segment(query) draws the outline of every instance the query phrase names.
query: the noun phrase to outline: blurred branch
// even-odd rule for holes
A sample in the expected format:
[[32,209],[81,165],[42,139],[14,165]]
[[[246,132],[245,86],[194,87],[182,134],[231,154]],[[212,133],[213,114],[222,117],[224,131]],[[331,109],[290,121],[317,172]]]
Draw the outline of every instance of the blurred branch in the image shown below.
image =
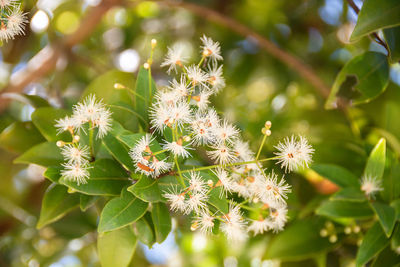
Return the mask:
[[[74,33],[67,35],[53,44],[49,44],[40,51],[28,62],[26,67],[13,74],[10,84],[1,93],[14,92],[22,92],[26,86],[51,72],[56,68],[58,60],[64,56],[68,55],[72,47],[84,41],[93,32],[97,25],[101,20],[104,14],[111,8],[122,3],[122,0],[103,0],[99,5],[92,8],[83,19],[80,25]],[[7,107],[10,100],[1,96],[0,94],[0,112],[4,111]]]
[[186,2],[182,2],[167,0],[153,0],[162,5],[173,7],[180,7],[188,10],[204,19],[214,22],[221,25],[246,38],[249,37],[257,41],[258,45],[261,47],[271,55],[282,62],[287,65],[298,73],[313,86],[322,97],[327,98],[331,89],[322,81],[311,67],[295,56],[281,49],[275,44],[263,36],[237,21],[218,12],[209,8],[195,4]]
[[[371,39],[382,46],[389,52],[387,44],[380,38],[378,34],[374,32],[374,33],[371,34],[373,38],[370,37]],[[356,14],[359,14],[360,10],[356,4],[355,4],[353,0],[347,0],[348,3],[350,7],[354,10]]]

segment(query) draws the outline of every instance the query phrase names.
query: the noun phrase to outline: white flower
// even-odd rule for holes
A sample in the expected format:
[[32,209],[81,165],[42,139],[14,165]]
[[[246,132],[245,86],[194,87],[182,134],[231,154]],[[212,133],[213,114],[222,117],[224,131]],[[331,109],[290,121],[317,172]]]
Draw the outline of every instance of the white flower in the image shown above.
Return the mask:
[[208,198],[208,196],[202,192],[192,192],[192,194],[190,195],[188,200],[186,200],[186,210],[184,213],[184,214],[188,214],[193,211],[196,213],[200,213],[202,211],[206,208],[206,202]]
[[217,187],[222,185],[221,196],[224,195],[226,196],[229,191],[229,193],[232,192],[234,189],[234,182],[227,172],[223,169],[222,168],[218,168],[213,171],[213,172],[217,177],[219,179],[215,186]]
[[163,195],[167,200],[170,204],[170,207],[172,211],[179,211],[184,213],[186,211],[185,194],[179,191],[177,187],[172,187],[168,193],[164,193]]
[[208,212],[202,212],[196,217],[195,218],[194,223],[199,229],[202,234],[209,234],[211,233],[214,226],[214,220],[215,218],[207,213]]
[[376,193],[383,190],[382,186],[381,185],[381,181],[375,178],[375,177],[370,176],[366,175],[368,176],[363,176],[361,180],[361,189],[368,197],[372,196]]
[[210,38],[204,35],[203,36],[201,39],[203,45],[202,46],[202,55],[206,57],[210,57],[213,62],[215,62],[218,60],[222,60],[223,58],[221,55],[221,51],[220,46],[218,42],[215,42]]
[[166,149],[171,152],[175,155],[183,158],[187,158],[190,157],[190,152],[189,154],[188,149],[191,149],[187,146],[184,146],[181,139],[180,138],[177,142],[173,141],[174,142],[167,142],[163,145],[163,149]]
[[103,100],[97,100],[94,94],[87,96],[84,100],[84,101],[79,103],[74,106],[74,117],[82,119],[81,123],[83,124],[85,122],[92,121],[92,122],[96,120],[100,115],[102,113],[106,111],[106,109],[105,104],[101,101]]
[[193,137],[193,144],[196,145],[210,144],[214,143],[215,138],[214,133],[214,129],[219,123],[219,119],[217,114],[214,109],[210,109],[206,112],[200,111],[196,113],[195,118],[192,122],[191,126]]
[[75,132],[74,131],[74,130],[76,126],[76,122],[74,118],[67,116],[66,117],[56,120],[56,122],[55,126],[57,129],[57,134],[59,134],[65,131]]
[[235,154],[238,158],[238,160],[246,161],[250,161],[253,160],[254,154],[250,149],[249,146],[248,142],[243,142],[242,140],[238,139],[236,139],[233,144],[233,149],[235,153]]
[[180,101],[170,104],[166,104],[159,102],[154,105],[150,111],[150,115],[152,127],[157,131],[162,132],[166,127],[170,127],[174,126],[181,128],[185,123],[189,123],[191,120],[191,113],[189,105],[184,101]]
[[207,155],[213,160],[219,164],[227,164],[232,162],[235,158],[233,151],[227,146],[224,144],[220,144],[216,146],[213,146],[212,149],[214,150],[207,151]]
[[219,143],[226,143],[232,144],[234,140],[238,138],[239,130],[234,126],[230,124],[225,120],[221,123],[221,124],[214,128],[214,134],[216,137],[216,142]]
[[286,198],[287,200],[287,194],[291,192],[290,185],[286,184],[284,178],[282,178],[278,183],[278,175],[277,175],[273,172],[268,175],[267,179],[263,180],[263,181],[261,185],[261,189],[259,192],[259,196],[262,201],[266,203],[270,203],[268,202],[273,201],[284,202]]
[[181,97],[186,97],[189,95],[189,91],[188,84],[186,81],[186,77],[183,75],[182,74],[180,81],[181,82],[179,82],[174,79],[170,85],[169,89],[170,88],[176,94]]
[[24,31],[25,25],[28,21],[25,14],[20,10],[20,7],[16,7],[12,12],[7,18],[7,26],[13,33],[13,35],[17,35],[24,34]]
[[111,114],[112,114],[108,109],[104,109],[100,112],[99,112],[95,119],[93,121],[93,127],[97,127],[98,129],[97,138],[103,138],[111,129],[112,119]]
[[224,216],[224,220],[221,225],[221,229],[224,234],[226,235],[228,240],[233,241],[244,241],[247,237],[246,227],[246,223],[244,220],[240,211],[240,207],[232,203],[230,205],[229,213],[225,215]]
[[152,160],[150,167],[153,168],[153,172],[150,174],[154,177],[156,177],[165,172],[169,171],[172,167],[172,163],[168,162],[167,162],[164,160],[158,160],[154,155],[152,158],[153,162]]
[[209,84],[211,84],[213,91],[213,93],[218,93],[221,89],[225,87],[225,80],[223,77],[223,72],[222,65],[218,67],[218,66],[214,64],[213,67],[209,67],[208,70],[208,74],[209,78],[208,80]]
[[253,220],[251,224],[248,228],[248,231],[252,231],[254,234],[255,235],[262,234],[270,229],[271,223],[270,221],[262,218],[259,220]]
[[308,143],[306,139],[300,136],[299,140],[293,136],[290,139],[285,137],[284,143],[280,142],[275,148],[279,151],[275,153],[279,158],[277,164],[281,164],[281,168],[284,168],[286,172],[295,170],[301,167],[307,166],[312,161],[311,157],[314,150]]
[[206,83],[208,79],[209,78],[207,73],[206,73],[197,66],[195,65],[191,65],[193,66],[185,67],[187,74],[188,77],[192,84],[192,86],[202,85],[206,88],[208,88],[208,86]]
[[62,147],[62,152],[61,152],[64,157],[64,159],[70,163],[77,163],[81,165],[82,165],[88,162],[88,160],[90,157],[89,147],[87,146],[81,146],[79,143],[77,146],[71,145],[70,144]]
[[250,192],[248,188],[244,182],[234,182],[233,187],[233,191],[237,192],[239,195],[245,198],[249,198],[251,196]]
[[275,207],[271,207],[270,212],[270,217],[269,217],[271,225],[270,226],[274,233],[281,231],[286,223],[287,219],[287,206],[283,204],[282,204]]
[[177,66],[182,67],[186,62],[186,57],[182,54],[184,54],[184,47],[181,45],[176,45],[172,48],[168,48],[168,52],[165,58],[163,64],[162,62],[161,67],[164,67],[169,66],[168,71],[167,69],[168,75],[173,69],[176,73],[177,71]]
[[88,170],[89,166],[86,164],[81,164],[74,162],[68,162],[70,163],[65,163],[61,165],[65,168],[61,171],[61,174],[65,179],[73,181],[77,183],[78,185],[87,183],[87,179],[89,179],[89,175],[90,175]]
[[8,7],[16,5],[18,0],[0,0],[0,8],[3,9],[6,7]]
[[191,97],[195,104],[199,109],[201,111],[207,109],[209,104],[210,103],[209,98],[211,95],[211,93],[207,91],[203,90],[198,95],[194,96]]
[[207,185],[205,181],[203,180],[198,172],[191,171],[189,174],[189,185],[190,183],[189,190],[191,190],[193,192],[197,193],[201,193],[205,194],[207,190]]
[[135,163],[140,162],[146,157],[150,156],[151,154],[150,144],[154,139],[151,134],[146,134],[136,142],[136,143],[131,149],[129,153],[132,159]]

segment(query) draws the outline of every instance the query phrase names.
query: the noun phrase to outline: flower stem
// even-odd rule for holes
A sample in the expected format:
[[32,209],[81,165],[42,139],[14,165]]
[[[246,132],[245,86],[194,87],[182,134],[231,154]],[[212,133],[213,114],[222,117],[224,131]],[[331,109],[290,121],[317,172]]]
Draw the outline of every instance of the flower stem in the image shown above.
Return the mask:
[[95,156],[93,155],[95,154],[94,151],[94,146],[93,142],[94,136],[94,130],[92,122],[90,120],[89,125],[89,144],[91,156],[91,157],[94,161]]
[[177,156],[174,156],[174,160],[178,170],[179,178],[178,180],[184,188],[186,187],[184,181],[183,176],[182,178],[182,173],[180,169],[179,162],[178,164]]
[[256,160],[258,160],[259,157],[263,147],[266,140],[267,136],[268,135],[264,134],[263,138],[258,151],[256,156]]

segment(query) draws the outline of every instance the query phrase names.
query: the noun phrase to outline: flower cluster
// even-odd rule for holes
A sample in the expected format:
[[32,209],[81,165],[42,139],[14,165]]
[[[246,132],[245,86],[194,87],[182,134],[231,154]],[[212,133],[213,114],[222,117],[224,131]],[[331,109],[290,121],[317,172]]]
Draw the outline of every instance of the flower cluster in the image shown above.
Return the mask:
[[17,0],[0,0],[1,17],[0,28],[0,41],[7,41],[15,38],[15,36],[24,34],[24,29],[25,25],[28,21],[27,20],[26,13],[23,13],[19,4]]
[[[87,183],[89,176],[90,161],[93,157],[93,152],[94,148],[93,141],[95,131],[97,131],[97,138],[103,138],[111,128],[111,121],[112,123],[111,113],[102,101],[98,101],[94,95],[89,95],[83,102],[75,105],[74,104],[72,116],[67,116],[56,121],[56,126],[59,134],[63,132],[70,132],[72,139],[70,142],[60,141],[57,142],[57,146],[61,148],[61,152],[65,160],[63,164],[62,176],[79,184],[77,185]],[[81,135],[88,135],[89,141],[89,145],[82,145]]]
[[[139,140],[131,150],[130,155],[137,168],[137,172],[155,178],[167,173],[175,175],[181,185],[172,187],[163,194],[170,204],[170,209],[193,217],[192,231],[198,229],[203,233],[211,233],[218,220],[220,229],[230,240],[245,240],[249,231],[259,235],[270,230],[276,232],[282,230],[287,220],[287,209],[286,198],[291,189],[284,179],[273,172],[267,174],[262,166],[262,162],[275,159],[286,172],[293,171],[301,167],[307,167],[314,151],[305,138],[300,136],[288,138],[276,146],[276,156],[265,159],[259,159],[260,153],[267,137],[271,134],[271,122],[267,121],[262,132],[264,137],[257,155],[251,151],[248,143],[242,140],[238,128],[219,116],[215,109],[210,106],[210,97],[220,91],[225,85],[222,65],[217,65],[222,59],[220,44],[203,35],[201,50],[201,59],[198,64],[186,65],[188,58],[184,56],[183,47],[177,46],[169,49],[162,67],[167,67],[167,73],[173,72],[181,76],[172,80],[169,86],[157,92],[149,113],[153,135],[148,134]],[[199,146],[205,150],[208,157],[215,165],[191,168],[184,165],[184,161],[191,157]],[[220,198],[230,204],[227,213],[209,207],[210,194],[217,190]],[[151,145],[155,138],[162,139],[163,149],[158,151]],[[257,218],[245,219],[244,209],[253,211]]]

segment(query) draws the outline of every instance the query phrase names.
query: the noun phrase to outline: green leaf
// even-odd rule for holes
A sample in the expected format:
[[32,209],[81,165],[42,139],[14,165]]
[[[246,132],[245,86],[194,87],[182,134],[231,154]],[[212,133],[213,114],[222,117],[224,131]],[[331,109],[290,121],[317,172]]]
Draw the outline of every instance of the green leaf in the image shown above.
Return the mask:
[[126,186],[130,185],[131,183],[125,170],[117,163],[113,160],[107,159],[100,159],[93,163],[91,168],[89,169],[90,177],[87,181],[87,183],[78,185],[76,182],[66,179],[63,177],[59,180],[61,184],[63,184],[75,190],[84,194],[93,195],[119,196],[122,189]]
[[383,28],[389,28],[400,24],[400,2],[396,0],[365,0],[363,5],[358,15],[357,23],[355,27],[351,36],[350,40],[353,41],[363,36],[371,33]]
[[79,194],[75,193],[71,194],[67,192],[67,188],[63,186],[55,184],[51,184],[48,188],[45,193],[42,202],[42,206],[38,223],[36,228],[41,228],[47,225],[60,219],[67,213],[79,205]]
[[131,226],[127,226],[122,228],[109,232],[99,234],[97,245],[99,258],[101,263],[101,266],[106,267],[127,267],[131,261],[135,251],[137,243],[137,238],[133,231]]
[[[119,122],[120,122],[124,123],[124,127],[134,132],[138,132],[137,125],[138,121],[145,124],[148,129],[148,122],[138,113],[137,113],[131,105],[121,102],[117,102],[115,103],[109,105],[109,106],[114,115],[113,117]],[[133,121],[132,118],[137,118]],[[127,122],[131,122],[128,125]]]
[[336,184],[341,187],[355,187],[359,188],[360,184],[358,178],[352,173],[343,167],[332,164],[314,164],[311,168],[320,175]]
[[151,214],[152,214],[152,218],[155,230],[156,242],[158,243],[162,243],[166,238],[171,230],[171,220],[168,208],[167,207],[164,203],[154,203],[153,206]]
[[381,227],[377,221],[366,233],[358,251],[356,258],[356,266],[363,266],[374,257],[388,245],[389,241],[386,237]]
[[333,245],[328,240],[328,238],[322,238],[319,233],[319,230],[323,228],[323,222],[320,220],[313,220],[309,219],[307,220],[300,220],[287,227],[284,231],[280,233],[272,240],[268,246],[266,253],[264,257],[268,259],[278,259],[284,261],[298,261],[310,258],[330,249]]
[[364,176],[371,177],[376,178],[374,179],[380,180],[382,179],[385,167],[386,153],[386,140],[382,137],[375,146],[371,152],[366,165],[364,172]]
[[366,103],[375,98],[384,92],[389,82],[389,67],[385,55],[377,52],[365,52],[365,53],[355,57],[348,62],[346,64],[338,74],[333,85],[329,96],[324,107],[330,109],[337,107],[338,96],[351,100],[351,103],[355,105],[363,103]]
[[384,266],[399,267],[400,259],[400,255],[396,254],[390,247],[391,246],[386,246],[386,248],[379,253],[379,254],[373,262],[371,266],[372,267],[380,267]]
[[55,183],[59,183],[58,182],[61,176],[61,173],[62,167],[51,167],[47,168],[43,175],[46,178]]
[[136,230],[135,232],[139,240],[150,247],[155,243],[155,240],[154,231],[151,225],[144,216],[142,218],[138,220],[135,224],[135,228]]
[[0,135],[0,147],[1,147],[15,153],[22,153],[24,152],[33,146],[37,144],[45,141],[41,134],[31,122],[14,122],[2,131]]
[[103,143],[109,152],[118,162],[122,164],[124,168],[133,172],[134,172],[136,168],[134,166],[132,160],[129,155],[129,151],[116,137],[111,134],[107,134],[102,140]]
[[37,95],[31,95],[20,93],[8,93],[7,98],[11,99],[15,101],[18,101],[22,103],[30,105],[35,108],[46,107],[50,106],[50,105],[47,100]]
[[394,64],[400,61],[400,27],[394,27],[392,28],[384,29],[383,32],[385,39],[389,49],[389,55],[390,63]]
[[132,194],[124,189],[122,193],[121,197],[114,198],[107,203],[102,211],[99,224],[98,231],[101,232],[109,231],[121,228],[136,221],[142,217],[145,213],[148,207],[148,203],[141,200],[137,198]]
[[378,202],[374,202],[372,203],[371,204],[372,208],[377,216],[382,227],[385,232],[387,237],[391,237],[390,236],[394,228],[396,219],[396,212],[394,208],[386,204]]
[[352,187],[347,187],[349,188],[344,188],[332,195],[330,199],[333,200],[339,200],[353,202],[363,202],[367,201],[367,200],[363,192],[358,188]]
[[216,187],[218,188],[215,188],[210,191],[209,198],[207,202],[220,211],[224,214],[226,214],[229,212],[228,203],[228,202],[225,196],[222,194],[221,193],[222,188],[220,187]]
[[383,191],[381,191],[381,195],[383,199],[385,202],[389,202],[393,200],[398,198],[400,195],[400,165],[397,156],[393,155],[389,157],[387,157],[389,165],[388,171],[384,172],[383,181]]
[[391,239],[391,248],[395,251],[399,249],[400,247],[400,225],[397,225],[397,226],[394,231],[393,234],[392,238]]
[[93,196],[82,194],[80,196],[80,207],[81,211],[85,211],[87,210],[96,203],[99,198],[98,196]]
[[160,190],[158,186],[158,180],[142,175],[142,177],[133,185],[128,188],[128,192],[129,191],[137,197],[144,201],[149,202],[158,202],[163,201],[163,199]]
[[358,219],[369,218],[373,216],[373,212],[367,203],[362,202],[346,201],[333,200],[329,200],[321,204],[321,206],[316,210],[316,214],[333,218],[351,218]]
[[60,148],[57,147],[55,142],[47,142],[36,145],[14,160],[14,163],[29,164],[35,164],[47,167],[56,165],[57,166],[63,162],[63,158],[60,152]]
[[400,199],[398,199],[396,200],[392,202],[391,202],[390,206],[394,208],[395,210],[396,217],[396,221],[400,220]]
[[155,83],[150,74],[149,71],[141,67],[138,74],[137,79],[135,90],[136,92],[136,110],[140,115],[147,123],[146,125],[141,119],[140,122],[142,125],[143,129],[147,129],[149,119],[148,118],[148,111],[151,105],[152,98],[156,91]]
[[118,135],[117,138],[126,145],[130,148],[134,147],[136,144],[145,134],[141,133],[136,133],[138,134],[126,134]]
[[34,111],[31,116],[33,122],[37,128],[46,139],[51,142],[55,142],[59,140],[70,141],[72,136],[67,132],[57,135],[57,129],[55,126],[57,118],[58,119],[64,118],[65,116],[70,115],[70,112],[62,109],[56,109],[52,107],[42,107],[44,108],[39,108]]

